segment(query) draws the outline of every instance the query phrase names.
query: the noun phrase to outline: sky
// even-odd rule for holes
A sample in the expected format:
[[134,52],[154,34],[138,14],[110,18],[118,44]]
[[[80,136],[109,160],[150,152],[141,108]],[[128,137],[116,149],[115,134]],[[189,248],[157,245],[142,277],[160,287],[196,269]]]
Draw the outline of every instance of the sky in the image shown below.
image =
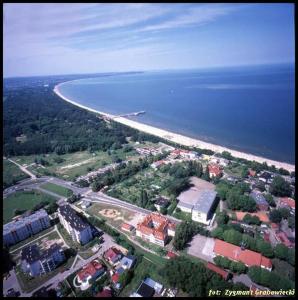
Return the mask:
[[44,3],[26,4],[6,3],[4,7],[3,29],[4,77],[91,73],[149,70],[184,69],[277,63],[293,63],[295,54],[294,45],[294,4],[249,4],[173,3],[163,4],[119,3],[83,4],[79,3],[55,4]]

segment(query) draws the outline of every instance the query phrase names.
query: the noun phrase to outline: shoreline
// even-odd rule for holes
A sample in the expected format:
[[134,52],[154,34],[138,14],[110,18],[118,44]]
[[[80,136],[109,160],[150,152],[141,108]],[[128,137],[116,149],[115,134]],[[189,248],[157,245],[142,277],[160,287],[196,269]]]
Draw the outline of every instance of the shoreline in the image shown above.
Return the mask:
[[252,161],[254,160],[260,163],[266,162],[269,165],[274,165],[278,168],[283,168],[289,171],[295,171],[295,165],[283,162],[276,161],[262,157],[231,149],[226,147],[205,142],[198,139],[191,138],[186,136],[162,129],[149,125],[128,119],[123,117],[119,117],[87,107],[69,99],[61,94],[58,87],[66,82],[59,84],[55,86],[53,91],[61,98],[67,102],[79,107],[99,114],[111,118],[115,121],[138,130],[149,134],[154,135],[169,141],[186,146],[195,147],[202,149],[206,149],[211,150],[215,152],[221,152],[226,151],[230,152],[232,156],[246,159]]

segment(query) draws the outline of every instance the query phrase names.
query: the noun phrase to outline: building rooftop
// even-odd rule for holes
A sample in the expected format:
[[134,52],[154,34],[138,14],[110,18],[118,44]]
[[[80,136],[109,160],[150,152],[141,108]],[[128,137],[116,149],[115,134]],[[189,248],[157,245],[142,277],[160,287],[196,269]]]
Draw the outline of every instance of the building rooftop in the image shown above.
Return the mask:
[[292,208],[295,209],[295,200],[291,198],[287,197],[283,197],[279,198],[279,201],[281,205],[284,205]]
[[214,249],[214,253],[228,258],[232,260],[239,261],[249,266],[263,266],[267,268],[272,268],[272,265],[271,260],[261,255],[260,253],[245,249],[246,250],[242,250],[241,247],[228,243],[218,239],[215,240]]
[[137,291],[135,292],[139,295],[143,297],[151,297],[153,296],[155,292],[154,288],[150,287],[150,286],[143,282],[142,282]]
[[121,255],[122,255],[122,252],[116,248],[114,247],[109,248],[104,254],[104,257],[107,259],[113,260],[116,256]]
[[212,263],[208,262],[206,268],[218,274],[226,280],[229,274],[230,273]]
[[5,234],[11,232],[12,230],[16,230],[23,227],[27,224],[31,222],[31,223],[40,219],[40,218],[44,218],[49,216],[48,215],[47,212],[43,209],[41,209],[28,216],[23,218],[22,217],[19,219],[8,223],[3,226],[3,234]]
[[197,199],[197,201],[195,205],[194,206],[194,210],[206,213],[207,214],[212,206],[212,204],[213,204],[217,194],[215,191],[211,191],[205,190],[200,193]]
[[91,261],[90,263],[86,265],[78,272],[78,276],[81,281],[85,281],[87,278],[91,276],[92,278],[96,273],[96,272],[104,268],[104,267],[99,261],[95,259],[96,260]]
[[23,248],[21,252],[21,259],[26,261],[31,264],[32,263],[38,260],[49,259],[47,258],[51,257],[54,252],[59,251],[63,251],[60,245],[59,245],[55,243],[49,248],[45,250],[41,251],[37,244],[30,245],[26,247]]
[[67,204],[68,205],[59,206],[58,210],[59,210],[60,213],[66,220],[70,225],[70,226],[74,228],[78,231],[81,231],[89,226],[89,224],[84,221],[83,220],[80,216],[79,217],[74,209],[73,209]]
[[250,195],[255,201],[258,205],[269,205],[262,193],[258,191],[254,190],[250,193]]
[[155,205],[160,205],[158,206],[165,207],[167,204],[168,206],[169,200],[161,196],[159,196],[159,197],[155,199]]

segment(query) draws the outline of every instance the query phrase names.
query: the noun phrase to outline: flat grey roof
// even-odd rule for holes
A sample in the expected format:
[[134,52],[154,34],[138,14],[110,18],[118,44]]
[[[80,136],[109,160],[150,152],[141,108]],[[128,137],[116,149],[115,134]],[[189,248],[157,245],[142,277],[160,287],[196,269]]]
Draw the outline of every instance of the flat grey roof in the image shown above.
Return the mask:
[[215,191],[211,191],[205,190],[200,193],[196,204],[195,204],[193,209],[197,211],[203,212],[207,214],[209,211],[215,199],[217,194]]

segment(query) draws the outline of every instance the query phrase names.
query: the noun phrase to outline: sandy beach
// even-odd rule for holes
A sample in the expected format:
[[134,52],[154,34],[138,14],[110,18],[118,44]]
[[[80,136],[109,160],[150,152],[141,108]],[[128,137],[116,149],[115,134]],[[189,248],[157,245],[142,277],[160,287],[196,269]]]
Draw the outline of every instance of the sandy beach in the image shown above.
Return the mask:
[[227,151],[231,153],[234,157],[243,158],[249,160],[254,160],[261,163],[265,162],[269,165],[274,165],[278,168],[283,168],[289,171],[295,171],[295,165],[289,164],[284,162],[280,162],[272,160],[262,157],[238,151],[221,146],[209,143],[196,139],[165,130],[154,127],[149,125],[134,121],[123,117],[119,117],[99,111],[92,109],[77,103],[69,99],[62,95],[59,91],[59,84],[55,86],[54,91],[59,97],[68,102],[79,107],[87,110],[93,112],[112,118],[113,120],[146,133],[154,135],[162,138],[182,145],[201,148],[202,149],[208,149],[217,152]]

